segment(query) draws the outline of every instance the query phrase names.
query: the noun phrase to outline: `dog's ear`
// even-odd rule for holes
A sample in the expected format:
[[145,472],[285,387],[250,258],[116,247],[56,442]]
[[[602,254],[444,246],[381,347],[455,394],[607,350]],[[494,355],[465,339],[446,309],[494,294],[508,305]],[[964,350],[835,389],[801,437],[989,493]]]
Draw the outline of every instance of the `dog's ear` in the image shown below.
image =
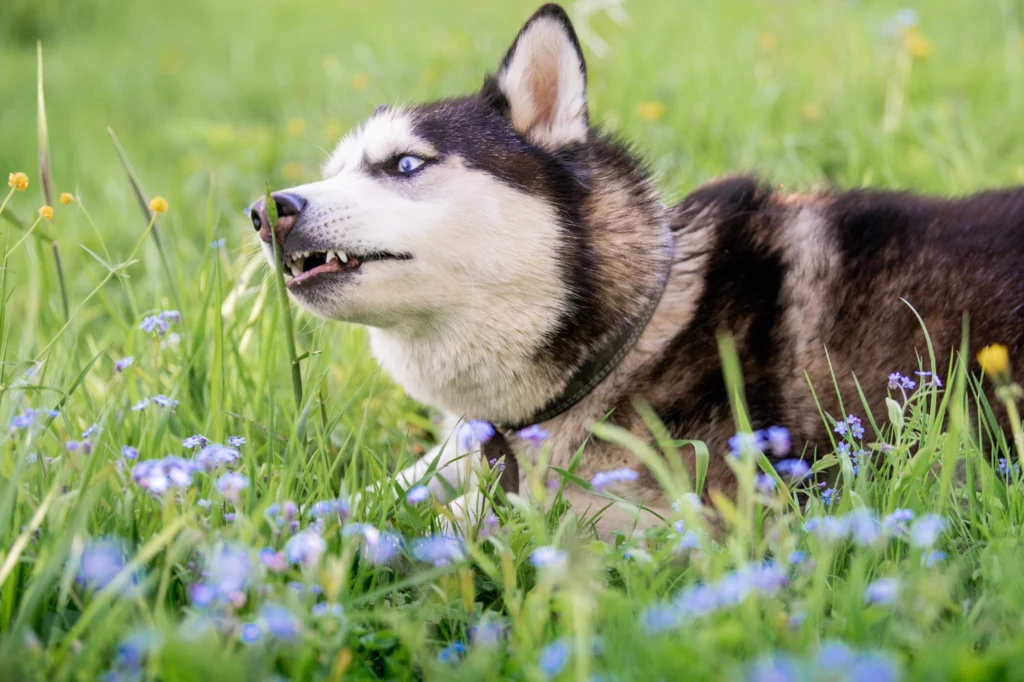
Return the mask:
[[585,141],[588,130],[585,60],[578,40],[569,18],[560,5],[548,4],[540,8],[525,24],[502,61],[496,76],[488,77],[481,94],[512,120],[513,127],[532,143],[549,150],[555,150]]

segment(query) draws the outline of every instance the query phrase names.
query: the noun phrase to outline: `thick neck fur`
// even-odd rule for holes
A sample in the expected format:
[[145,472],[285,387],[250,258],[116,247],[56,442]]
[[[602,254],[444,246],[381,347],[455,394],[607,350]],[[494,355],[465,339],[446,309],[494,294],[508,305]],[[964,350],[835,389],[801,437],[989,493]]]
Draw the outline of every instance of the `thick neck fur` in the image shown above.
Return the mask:
[[672,238],[666,223],[666,211],[647,172],[624,147],[593,132],[585,153],[577,156],[588,189],[573,212],[553,207],[561,216],[575,213],[580,224],[561,228],[575,235],[563,240],[555,282],[525,282],[510,291],[497,287],[486,292],[485,305],[460,306],[457,312],[414,327],[370,329],[373,352],[387,371],[414,397],[456,416],[505,423],[524,421],[561,393],[575,368],[588,358],[617,327],[641,310],[657,290],[672,253]]

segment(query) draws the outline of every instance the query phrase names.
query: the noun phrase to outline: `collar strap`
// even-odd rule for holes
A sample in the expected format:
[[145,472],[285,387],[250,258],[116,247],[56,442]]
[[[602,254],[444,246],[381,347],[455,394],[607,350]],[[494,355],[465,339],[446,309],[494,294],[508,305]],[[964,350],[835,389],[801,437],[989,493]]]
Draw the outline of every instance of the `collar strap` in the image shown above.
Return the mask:
[[569,379],[563,391],[525,421],[513,424],[499,424],[504,429],[517,430],[549,420],[565,412],[588,396],[622,361],[638,340],[657,309],[667,284],[673,260],[670,252],[668,261],[661,274],[655,291],[642,310],[622,323],[619,327],[592,356],[578,366]]

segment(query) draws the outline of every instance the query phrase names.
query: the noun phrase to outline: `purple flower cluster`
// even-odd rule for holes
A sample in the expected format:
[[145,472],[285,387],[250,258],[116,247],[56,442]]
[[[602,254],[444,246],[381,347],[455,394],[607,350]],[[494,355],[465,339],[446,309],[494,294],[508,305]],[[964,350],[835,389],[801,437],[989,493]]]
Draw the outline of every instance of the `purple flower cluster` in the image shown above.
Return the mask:
[[127,356],[116,361],[115,360],[114,367],[116,372],[120,373],[129,367],[134,363],[134,358],[131,356]]
[[201,448],[205,447],[211,442],[206,437],[200,434],[198,434],[185,438],[182,443],[183,446],[190,449]]
[[430,496],[430,491],[425,485],[417,485],[409,490],[406,495],[406,502],[411,505],[416,505],[426,501]]
[[895,372],[888,375],[888,388],[892,390],[899,390],[903,391],[912,390],[916,387],[916,382],[898,372]]
[[[199,472],[212,472],[224,465],[229,465],[239,460],[240,456],[236,450],[217,444],[210,444],[205,447],[191,460],[175,456],[139,462],[132,468],[132,478],[141,487],[158,497],[171,488],[184,488],[192,484],[192,474]],[[236,503],[241,490],[248,486],[248,481],[240,474],[229,472],[221,477],[216,484],[218,489],[225,498]],[[133,459],[138,456],[138,450],[125,445],[121,454],[128,459]]]
[[252,567],[248,551],[240,547],[218,546],[205,557],[201,581],[194,583],[190,589],[190,599],[194,606],[204,608],[215,605],[229,604],[239,606],[245,603],[245,594],[252,572]]
[[565,566],[567,560],[567,556],[565,552],[552,546],[543,546],[536,549],[530,556],[530,561],[535,567],[542,568],[561,568]]
[[804,530],[815,535],[821,542],[836,543],[849,538],[857,545],[863,547],[877,547],[893,538],[903,538],[915,547],[929,549],[935,545],[945,528],[946,524],[943,518],[929,514],[925,515],[914,521],[915,515],[911,510],[897,509],[879,521],[873,512],[864,508],[857,508],[842,516],[823,516],[809,518],[804,526]]
[[843,680],[847,682],[898,682],[901,678],[901,671],[895,659],[884,652],[872,651],[855,651],[842,642],[825,641],[820,646],[815,656],[809,659],[797,659],[786,654],[775,654],[759,658],[750,665],[744,678],[750,682],[798,682],[806,680]]
[[27,409],[26,411],[14,417],[10,423],[10,429],[15,430],[25,429],[32,426],[39,420],[44,417],[56,418],[60,413],[56,410],[41,410]]
[[863,439],[865,432],[860,419],[853,414],[849,414],[844,420],[837,422],[834,431],[841,436],[850,435],[855,439]]
[[682,591],[668,604],[660,604],[646,610],[642,617],[643,626],[649,631],[656,632],[675,627],[687,619],[699,618],[709,614],[741,603],[750,596],[757,595],[770,597],[776,595],[787,583],[787,574],[773,563],[747,565],[725,575],[717,582],[693,585]]
[[332,515],[342,522],[346,521],[349,517],[350,513],[350,505],[346,500],[340,499],[334,499],[332,500],[324,500],[316,502],[309,507],[309,516],[313,518],[321,518]]
[[318,564],[321,556],[326,550],[326,542],[314,531],[307,529],[296,534],[289,539],[284,548],[284,553],[288,561],[294,564],[301,564],[307,566],[312,566]]
[[153,316],[146,316],[138,328],[147,333],[156,333],[157,336],[162,337],[167,333],[170,324],[181,322],[181,316],[179,312],[174,310],[168,310]]

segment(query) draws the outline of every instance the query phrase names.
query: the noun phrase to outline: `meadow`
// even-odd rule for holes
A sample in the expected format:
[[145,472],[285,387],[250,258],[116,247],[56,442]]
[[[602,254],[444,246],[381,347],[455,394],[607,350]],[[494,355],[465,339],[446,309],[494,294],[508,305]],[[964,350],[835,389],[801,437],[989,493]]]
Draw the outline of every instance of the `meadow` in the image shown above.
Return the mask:
[[[757,439],[742,437],[728,457],[741,483],[737,499],[699,498],[701,473],[681,470],[671,441],[628,443],[649,464],[679,514],[661,529],[606,545],[559,502],[562,488],[594,483],[536,469],[532,485],[458,538],[449,535],[445,506],[417,491],[354,495],[438,442],[436,414],[410,400],[373,365],[363,330],[291,312],[302,393],[295,390],[285,314],[243,211],[262,191],[315,179],[327,149],[380,103],[436,98],[477,88],[537,3],[377,2],[6,0],[0,6],[0,171],[13,174],[0,219],[0,680],[559,679],[596,680],[968,680],[1024,678],[1024,568],[1022,480],[1010,433],[1000,432],[978,387],[996,380],[1008,405],[1020,394],[995,354],[986,359],[992,376],[972,377],[963,364],[889,368],[896,376],[858,376],[891,385],[887,414],[870,414],[856,395],[843,396],[847,414],[823,415],[836,444],[808,469],[792,462],[782,477],[764,475]],[[939,0],[911,5],[880,0],[631,0],[620,3],[581,0],[567,5],[582,32],[589,63],[592,116],[644,149],[669,200],[722,173],[751,170],[786,188],[853,186],[901,187],[949,195],[1024,182],[1024,2]],[[730,381],[741,386],[727,343],[722,345]],[[606,427],[595,438],[622,439]]]

